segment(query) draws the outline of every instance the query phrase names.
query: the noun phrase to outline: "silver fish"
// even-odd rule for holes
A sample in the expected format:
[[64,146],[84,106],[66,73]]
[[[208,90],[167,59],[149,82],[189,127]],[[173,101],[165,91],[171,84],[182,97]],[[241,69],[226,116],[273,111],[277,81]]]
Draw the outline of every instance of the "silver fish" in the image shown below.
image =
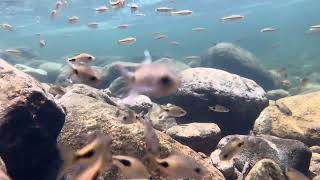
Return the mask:
[[213,106],[209,106],[209,111],[216,112],[221,112],[225,113],[226,112],[230,112],[230,109],[229,109],[224,106],[220,105],[217,105]]

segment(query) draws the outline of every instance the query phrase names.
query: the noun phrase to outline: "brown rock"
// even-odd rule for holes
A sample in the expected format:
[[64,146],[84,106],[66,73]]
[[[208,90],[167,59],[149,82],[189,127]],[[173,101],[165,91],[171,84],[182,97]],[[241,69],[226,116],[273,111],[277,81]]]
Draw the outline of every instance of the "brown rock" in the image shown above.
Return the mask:
[[289,108],[293,115],[288,115],[282,112],[278,107],[273,104],[264,109],[256,121],[254,127],[254,131],[259,134],[268,134],[283,138],[294,139],[299,140],[310,146],[320,144],[320,104],[320,91],[313,93],[289,97],[278,100],[283,104]]
[[262,159],[253,166],[253,167],[245,178],[245,180],[270,180],[268,179],[277,180],[284,180],[285,178],[279,165],[272,160],[270,159]]
[[314,176],[320,176],[320,154],[316,153],[312,153],[312,155],[310,165],[309,170],[313,175]]

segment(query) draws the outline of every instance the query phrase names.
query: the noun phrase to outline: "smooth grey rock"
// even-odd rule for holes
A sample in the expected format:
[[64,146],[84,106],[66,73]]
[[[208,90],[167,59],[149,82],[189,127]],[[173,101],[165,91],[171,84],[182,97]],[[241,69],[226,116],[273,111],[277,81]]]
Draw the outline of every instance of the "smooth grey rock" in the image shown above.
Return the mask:
[[257,58],[250,52],[235,45],[231,43],[218,43],[218,44],[208,49],[207,53],[202,57],[201,66],[203,67],[207,67],[221,69],[241,76],[247,78],[254,80],[256,82],[266,90],[274,89],[278,89],[279,82],[276,82],[272,75],[259,64]]
[[266,94],[268,99],[271,100],[277,100],[291,95],[290,94],[288,91],[281,89],[277,89],[275,90],[271,90],[266,93],[268,94]]

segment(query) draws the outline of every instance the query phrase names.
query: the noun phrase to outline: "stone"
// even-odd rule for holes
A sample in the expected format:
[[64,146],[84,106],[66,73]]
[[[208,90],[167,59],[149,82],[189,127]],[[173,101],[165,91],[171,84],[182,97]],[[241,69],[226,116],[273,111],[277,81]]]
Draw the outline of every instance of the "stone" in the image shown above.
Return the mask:
[[[126,123],[122,117],[126,113],[117,107],[107,103],[97,98],[91,97],[81,94],[70,92],[68,92],[57,101],[65,106],[67,114],[65,124],[59,138],[59,143],[74,149],[80,148],[83,144],[82,136],[91,132],[99,131],[109,135],[113,138],[111,149],[114,154],[128,155],[139,158],[141,159],[145,154],[145,146],[143,134],[144,134],[143,125],[137,122]],[[167,156],[172,151],[181,153],[190,157],[202,164],[209,170],[211,177],[215,177],[217,179],[224,179],[223,175],[207,161],[203,159],[199,154],[186,146],[182,145],[163,133],[157,132],[160,141],[161,147],[160,146],[161,151],[160,156],[163,157]],[[118,177],[113,174],[107,177],[109,179]]]
[[139,95],[135,97],[134,97],[131,104],[127,106],[129,107],[129,108],[133,110],[137,113],[138,113],[138,114],[142,112],[145,113],[149,112],[149,111],[152,107],[152,103],[149,97],[148,97],[144,95]]
[[320,103],[320,91],[312,93],[288,97],[279,100],[277,101],[281,102],[291,110],[292,114],[291,116],[287,115],[283,113],[278,109],[276,105],[272,104],[263,110],[260,115],[257,119],[254,126],[254,132],[258,134],[268,134],[283,138],[294,139],[301,141],[310,146],[316,145],[320,145],[320,109],[319,111]]
[[166,58],[161,58],[153,62],[156,63],[165,64],[172,68],[177,72],[181,72],[182,71],[190,68],[191,67],[186,64],[180,61],[174,60],[176,59]]
[[276,100],[286,97],[290,96],[290,93],[288,91],[281,89],[277,89],[275,90],[271,90],[266,93],[268,94],[266,94],[268,99],[271,100]]
[[257,58],[250,52],[235,45],[231,43],[226,43],[222,42],[224,43],[219,43],[212,47],[208,49],[207,53],[202,57],[201,64],[202,67],[206,67],[219,69],[227,71],[241,76],[247,78],[254,80],[256,82],[266,90],[269,90],[278,88],[279,84],[273,77],[271,73],[270,73],[259,63]]
[[[224,175],[228,179],[237,179],[239,176],[239,172],[244,172],[243,176],[259,161],[263,159],[270,159],[279,165],[279,166],[283,172],[287,166],[295,169],[307,175],[311,158],[311,152],[307,146],[303,143],[299,141],[290,139],[284,139],[273,136],[267,135],[250,136],[242,135],[230,135],[221,139],[217,146],[217,149],[211,153],[211,160],[214,166],[216,166]],[[226,161],[221,161],[219,157],[221,150],[229,141],[235,137],[242,138],[247,138],[249,139],[240,152],[235,155],[232,160]]]
[[320,154],[320,146],[312,146],[311,148],[310,146],[310,150],[314,153],[316,153]]
[[153,102],[152,107],[148,113],[148,116],[152,122],[154,128],[160,131],[165,131],[170,128],[177,125],[176,119],[173,117],[169,117],[165,116],[162,114],[162,110],[159,104],[154,103]]
[[197,152],[202,152],[206,154],[210,154],[216,146],[221,138],[221,133],[220,129],[216,124],[212,123],[189,123],[191,124],[186,124],[182,125],[174,126],[166,130],[166,135],[167,134],[174,139],[183,144],[191,148]]
[[281,169],[280,169],[279,165],[272,160],[268,159],[263,159],[259,161],[252,167],[252,168],[248,174],[245,178],[245,180],[262,180],[264,179],[269,180],[269,179],[276,180],[284,180],[285,178],[284,174],[283,174]]
[[[169,103],[179,106],[188,112],[186,116],[182,117],[178,122],[186,123],[191,122],[212,122],[217,124],[221,129],[223,134],[245,133],[249,132],[259,114],[268,104],[268,100],[266,97],[265,91],[253,81],[225,71],[211,68],[191,68],[181,72],[180,74],[182,83],[177,93],[167,97],[157,98],[152,98],[152,101],[160,104]],[[209,106],[214,106],[217,105],[222,105],[231,111],[227,113],[209,112]]]
[[0,138],[0,154],[7,166],[8,172],[13,179],[21,180],[28,179],[46,179],[50,180],[56,179],[56,175],[60,164],[59,154],[56,147],[56,139],[64,123],[65,114],[61,106],[55,103],[52,97],[48,95],[39,82],[30,76],[8,64],[4,60],[0,60]]
[[52,83],[56,81],[57,76],[61,73],[61,70],[63,66],[61,63],[51,62],[46,62],[42,64],[38,67],[38,68],[43,70],[47,72],[47,74],[48,78],[47,76],[48,81],[46,82],[51,83]]
[[312,153],[312,155],[310,165],[309,170],[312,174],[314,176],[320,176],[320,154],[318,153]]
[[22,64],[16,64],[15,67],[16,68],[30,75],[38,80],[44,82],[42,81],[46,81],[47,77],[47,72],[45,70],[33,68]]
[[117,78],[113,81],[111,83],[107,89],[108,89],[113,96],[118,97],[122,97],[126,95],[129,91],[129,89],[127,87],[127,83],[123,77],[119,77]]

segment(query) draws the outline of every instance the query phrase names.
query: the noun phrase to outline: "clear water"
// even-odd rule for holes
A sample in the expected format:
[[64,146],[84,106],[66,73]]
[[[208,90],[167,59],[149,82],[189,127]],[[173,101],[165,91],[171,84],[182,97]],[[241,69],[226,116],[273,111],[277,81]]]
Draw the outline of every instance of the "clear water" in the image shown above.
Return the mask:
[[[108,56],[120,56],[128,59],[143,56],[143,49],[147,49],[155,56],[170,56],[180,60],[183,56],[200,55],[208,48],[219,42],[232,42],[254,53],[267,68],[274,68],[285,66],[294,68],[305,67],[311,67],[315,70],[320,68],[319,57],[320,53],[319,48],[320,34],[308,35],[304,34],[311,25],[320,24],[320,18],[319,13],[320,1],[316,0],[204,0],[178,0],[174,3],[170,3],[169,0],[136,0],[135,2],[140,6],[139,11],[145,13],[147,17],[141,17],[133,15],[128,7],[103,14],[96,13],[94,8],[103,5],[111,6],[106,0],[69,0],[69,6],[63,9],[55,21],[50,21],[50,13],[55,4],[55,0],[0,0],[0,23],[10,23],[16,28],[14,32],[7,32],[0,29],[0,49],[27,47],[37,52],[41,58],[50,61],[64,62],[63,58],[83,51],[99,57]],[[192,16],[176,17],[157,13],[154,9],[161,6],[166,6],[178,9],[189,9],[194,12]],[[219,18],[233,14],[245,15],[244,21],[233,23],[222,23]],[[137,42],[131,46],[121,46],[116,41],[128,36],[133,36],[137,38]],[[152,34],[156,32],[165,33],[170,38],[160,41],[154,40]],[[47,45],[44,49],[39,48],[37,33],[42,33]],[[73,25],[67,24],[67,18],[74,15],[80,17],[80,23]],[[259,29],[270,26],[278,28],[278,32],[270,33],[260,33]],[[98,29],[89,29],[86,24],[93,21],[101,23]],[[125,30],[115,29],[115,27],[124,23],[129,24],[129,28]],[[195,27],[205,27],[206,31],[197,33],[190,30]],[[168,43],[172,41],[178,41],[181,46],[174,46]],[[274,43],[280,46],[273,49]],[[65,37],[67,33],[71,37]]]

